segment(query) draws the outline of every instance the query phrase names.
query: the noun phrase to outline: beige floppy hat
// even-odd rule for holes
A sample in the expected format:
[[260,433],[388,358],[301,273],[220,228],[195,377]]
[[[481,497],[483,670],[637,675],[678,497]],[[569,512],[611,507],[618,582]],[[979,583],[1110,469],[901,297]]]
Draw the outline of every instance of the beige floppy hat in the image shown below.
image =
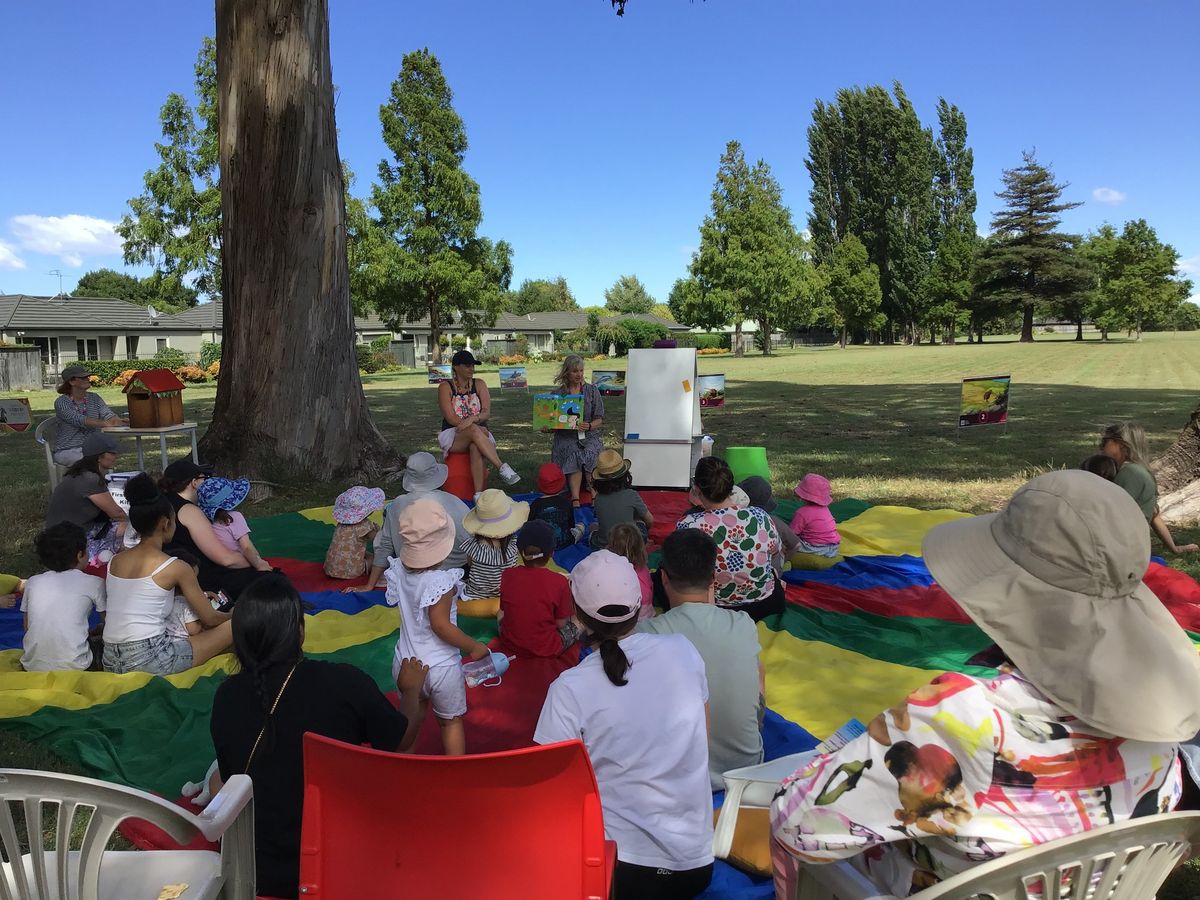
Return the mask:
[[1148,529],[1136,503],[1121,487],[1079,469],[1040,475],[1019,489],[1002,512],[946,523],[930,531],[923,544],[924,558],[935,579],[1041,692],[1083,722],[1118,737],[1155,742],[1186,740],[1200,731],[1200,658],[1192,642],[1154,593],[1141,582],[1150,557]]

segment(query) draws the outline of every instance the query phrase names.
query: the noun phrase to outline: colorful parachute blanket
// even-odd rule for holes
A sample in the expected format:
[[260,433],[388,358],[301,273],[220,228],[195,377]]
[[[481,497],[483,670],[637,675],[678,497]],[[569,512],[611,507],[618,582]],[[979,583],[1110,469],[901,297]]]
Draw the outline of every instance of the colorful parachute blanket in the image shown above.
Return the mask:
[[[921,540],[930,527],[965,515],[951,510],[926,511],[843,500],[832,506],[841,533],[844,559],[824,571],[786,571],[786,612],[759,625],[769,710],[764,729],[768,758],[807,749],[853,717],[865,721],[944,670],[986,675],[993,670],[970,663],[991,642],[934,582],[920,557]],[[0,610],[0,727],[46,747],[92,775],[177,798],[183,784],[201,777],[214,757],[207,723],[215,689],[235,664],[228,654],[181,675],[166,677],[96,673],[26,673],[20,670],[21,616],[17,610]],[[381,593],[341,593],[344,583],[325,578],[321,565],[333,530],[327,507],[250,520],[259,551],[288,573],[313,609],[306,628],[306,653],[316,658],[352,663],[369,673],[385,691],[391,691],[390,669],[398,618]],[[472,689],[466,726],[469,749],[479,752],[529,745],[546,688],[568,662],[555,660],[517,660],[499,687]],[[1145,579],[1195,641],[1200,642],[1200,584],[1155,560]],[[771,897],[771,885],[719,864],[708,898]],[[642,492],[656,519],[650,542],[656,547],[688,506],[686,495],[675,492]],[[483,641],[496,637],[495,620],[462,618],[459,624]],[[436,724],[430,720],[418,741],[417,752],[440,752]],[[555,565],[568,572],[587,552],[580,546],[556,554]],[[789,518],[795,505],[781,500],[778,515]]]

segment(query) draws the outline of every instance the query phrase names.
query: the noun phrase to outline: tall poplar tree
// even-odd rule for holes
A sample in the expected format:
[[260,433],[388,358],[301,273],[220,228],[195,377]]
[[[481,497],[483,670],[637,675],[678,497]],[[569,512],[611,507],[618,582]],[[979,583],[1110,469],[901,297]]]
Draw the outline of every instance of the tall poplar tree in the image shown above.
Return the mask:
[[978,290],[986,298],[1022,313],[1021,342],[1033,342],[1033,315],[1038,304],[1052,304],[1082,293],[1089,287],[1088,268],[1075,250],[1080,236],[1058,232],[1062,212],[1078,207],[1081,203],[1062,200],[1063,191],[1070,185],[1057,183],[1051,170],[1037,162],[1033,152],[1024,152],[1022,166],[1003,171],[1004,189],[995,195],[1005,203],[993,216],[991,224],[994,240],[986,242],[976,260],[979,269]]
[[440,336],[444,327],[458,319],[469,334],[493,322],[503,307],[511,276],[511,247],[506,241],[493,242],[476,234],[482,218],[479,186],[462,167],[468,144],[464,124],[452,105],[453,95],[437,59],[427,48],[406,54],[387,103],[379,109],[384,141],[394,158],[381,161],[370,201],[378,215],[362,242],[354,275],[355,290],[396,330],[406,321],[429,317],[433,362],[441,362]]
[[870,261],[865,247],[854,234],[847,234],[835,246],[831,259],[824,267],[828,303],[824,316],[840,333],[840,348],[846,349],[850,330],[869,330],[881,324],[882,316],[880,309],[882,298],[878,268]]

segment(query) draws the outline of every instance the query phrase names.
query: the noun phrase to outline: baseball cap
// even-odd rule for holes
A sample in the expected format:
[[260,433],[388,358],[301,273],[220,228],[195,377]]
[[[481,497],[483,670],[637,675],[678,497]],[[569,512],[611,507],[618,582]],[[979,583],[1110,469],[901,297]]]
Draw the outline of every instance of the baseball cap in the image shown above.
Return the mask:
[[571,584],[574,601],[581,611],[593,619],[605,623],[621,623],[638,614],[641,604],[641,587],[636,571],[630,562],[624,557],[605,549],[592,553],[574,567],[571,573]]
[[84,438],[82,446],[82,455],[86,457],[99,455],[106,452],[119,453],[120,445],[112,436],[99,431],[93,431]]
[[171,482],[184,482],[203,475],[207,476],[214,471],[213,466],[198,464],[188,457],[176,461],[167,466],[163,473],[163,478]]
[[[554,530],[548,522],[539,519],[527,520],[518,533],[516,541],[518,551],[525,559],[540,559],[552,552],[557,543]],[[528,549],[536,552],[526,553]]]
[[478,365],[478,362],[470,351],[464,349],[456,352],[452,358],[451,364],[455,366],[460,365]]

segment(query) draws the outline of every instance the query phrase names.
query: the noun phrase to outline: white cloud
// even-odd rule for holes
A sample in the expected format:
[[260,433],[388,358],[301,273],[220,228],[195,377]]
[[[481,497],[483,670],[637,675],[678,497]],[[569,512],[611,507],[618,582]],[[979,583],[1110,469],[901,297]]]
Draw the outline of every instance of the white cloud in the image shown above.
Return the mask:
[[122,239],[114,232],[115,223],[98,218],[74,214],[62,216],[46,216],[28,214],[11,217],[9,225],[12,233],[23,249],[42,254],[58,256],[65,265],[76,268],[82,265],[84,256],[104,256],[119,255],[122,250]]
[[1178,259],[1177,268],[1180,273],[1187,275],[1195,275],[1200,274],[1200,253],[1190,257]]
[[17,254],[12,246],[4,241],[0,241],[0,270],[21,270],[26,268],[26,263]]
[[1093,190],[1092,195],[1094,200],[1098,202],[1110,205],[1118,205],[1122,203],[1126,200],[1126,194],[1116,189],[1109,187],[1098,187]]

